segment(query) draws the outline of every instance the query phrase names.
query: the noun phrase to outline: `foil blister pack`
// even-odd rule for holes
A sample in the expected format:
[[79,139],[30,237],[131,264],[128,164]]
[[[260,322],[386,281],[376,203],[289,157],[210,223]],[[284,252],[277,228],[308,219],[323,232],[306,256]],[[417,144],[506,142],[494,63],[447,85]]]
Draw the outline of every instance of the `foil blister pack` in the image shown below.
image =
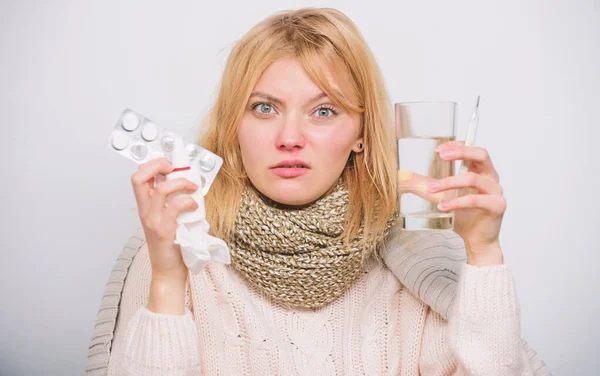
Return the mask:
[[[139,164],[147,162],[153,159],[165,157],[170,161],[175,138],[180,137],[175,133],[165,128],[161,127],[153,121],[134,111],[126,109],[121,115],[109,137],[108,145],[110,149]],[[185,141],[190,161],[190,167],[198,170],[202,176],[203,183],[202,188],[205,196],[223,163],[222,158],[194,143]]]

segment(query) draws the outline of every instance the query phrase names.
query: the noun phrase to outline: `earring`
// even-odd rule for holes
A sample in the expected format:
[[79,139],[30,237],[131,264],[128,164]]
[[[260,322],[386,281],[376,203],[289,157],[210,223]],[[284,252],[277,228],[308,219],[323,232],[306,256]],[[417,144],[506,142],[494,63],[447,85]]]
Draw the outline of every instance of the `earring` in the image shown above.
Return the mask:
[[358,143],[358,145],[357,145],[360,150],[364,149],[363,148],[363,144],[362,143]]

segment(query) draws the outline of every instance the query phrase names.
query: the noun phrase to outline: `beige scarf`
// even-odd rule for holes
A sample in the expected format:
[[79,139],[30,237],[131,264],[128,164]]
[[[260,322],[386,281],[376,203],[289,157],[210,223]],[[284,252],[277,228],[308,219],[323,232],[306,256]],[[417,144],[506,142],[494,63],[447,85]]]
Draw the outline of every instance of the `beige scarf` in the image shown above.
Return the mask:
[[[333,191],[309,206],[302,209],[294,210],[284,209],[259,193],[253,187],[248,187],[243,194],[240,208],[237,215],[235,232],[230,243],[232,264],[253,286],[273,299],[287,306],[306,308],[318,308],[331,302],[344,293],[364,272],[363,258],[364,244],[360,240],[362,232],[346,246],[341,235],[344,229],[348,202],[348,192],[346,184],[340,180]],[[371,242],[373,248],[378,242]]]

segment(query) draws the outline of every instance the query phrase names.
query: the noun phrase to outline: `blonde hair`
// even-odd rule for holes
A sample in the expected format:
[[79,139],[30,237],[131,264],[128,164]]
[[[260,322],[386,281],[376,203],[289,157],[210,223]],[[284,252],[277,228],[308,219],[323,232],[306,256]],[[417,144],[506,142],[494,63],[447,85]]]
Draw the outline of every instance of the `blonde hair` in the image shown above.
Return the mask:
[[[352,153],[342,175],[348,184],[350,202],[347,214],[347,223],[343,236],[348,241],[356,236],[364,221],[363,238],[368,239],[378,238],[384,233],[387,222],[397,209],[398,205],[394,137],[390,103],[385,88],[383,79],[375,59],[355,24],[344,14],[334,9],[305,8],[300,10],[279,12],[260,22],[235,44],[228,59],[215,103],[207,118],[206,133],[200,137],[199,144],[224,158],[224,163],[205,200],[208,219],[213,235],[229,240],[234,230],[236,216],[242,193],[248,181],[243,167],[237,132],[251,93],[263,71],[278,58],[289,57],[298,59],[310,77],[336,105],[361,114],[361,134],[365,146],[361,153]],[[345,72],[357,103],[351,103],[332,88],[319,66],[324,62],[339,69],[332,69],[333,72]]]

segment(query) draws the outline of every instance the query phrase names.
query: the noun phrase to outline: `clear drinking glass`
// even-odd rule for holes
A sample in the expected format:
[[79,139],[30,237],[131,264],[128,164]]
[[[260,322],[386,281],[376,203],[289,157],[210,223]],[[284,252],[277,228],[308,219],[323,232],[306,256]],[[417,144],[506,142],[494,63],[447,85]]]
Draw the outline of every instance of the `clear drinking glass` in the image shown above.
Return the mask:
[[[401,194],[400,199],[400,209],[402,228],[406,230],[441,230],[454,229],[454,212],[443,212],[438,209],[437,205],[441,202],[457,197],[457,191],[453,190],[432,194],[428,192],[428,185],[436,180],[445,178],[454,175],[454,162],[443,160],[435,150],[438,145],[456,139],[455,126],[456,102],[409,102],[395,104],[395,116],[398,151],[399,175],[401,180],[406,180],[408,185],[412,184],[412,189]],[[413,172],[422,176],[414,175]]]

